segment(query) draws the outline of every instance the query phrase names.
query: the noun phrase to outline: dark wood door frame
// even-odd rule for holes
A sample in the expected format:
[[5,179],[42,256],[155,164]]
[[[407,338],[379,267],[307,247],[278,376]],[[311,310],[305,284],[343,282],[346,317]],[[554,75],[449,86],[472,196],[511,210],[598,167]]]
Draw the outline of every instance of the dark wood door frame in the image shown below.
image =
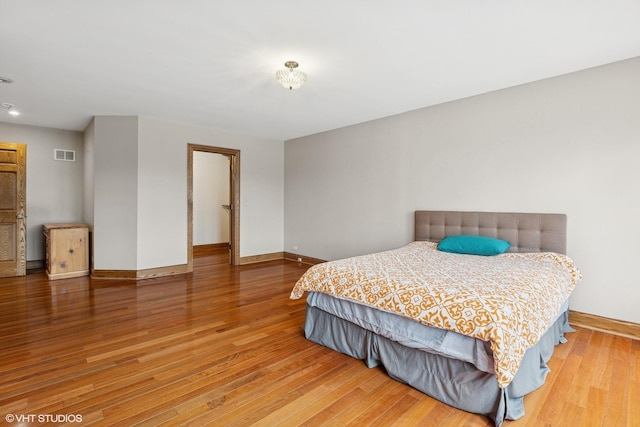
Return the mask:
[[231,207],[230,218],[230,263],[235,266],[240,264],[239,230],[240,220],[240,150],[216,147],[194,144],[188,144],[188,188],[187,192],[188,214],[188,252],[187,271],[193,271],[193,162],[194,151],[226,155],[230,161],[230,203]]

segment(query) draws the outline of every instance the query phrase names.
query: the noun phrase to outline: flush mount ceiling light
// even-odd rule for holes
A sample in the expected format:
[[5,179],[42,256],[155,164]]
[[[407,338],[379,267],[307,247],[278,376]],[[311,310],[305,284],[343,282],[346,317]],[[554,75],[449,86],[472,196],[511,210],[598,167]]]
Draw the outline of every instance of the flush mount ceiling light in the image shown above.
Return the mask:
[[20,112],[14,109],[14,105],[9,103],[3,103],[1,104],[0,104],[3,108],[7,109],[8,114],[12,115],[13,116],[19,116],[20,114]]
[[294,61],[287,61],[284,65],[288,68],[284,70],[280,70],[276,72],[276,79],[282,86],[291,90],[299,88],[305,84],[307,80],[307,75],[303,72],[297,69],[299,64]]

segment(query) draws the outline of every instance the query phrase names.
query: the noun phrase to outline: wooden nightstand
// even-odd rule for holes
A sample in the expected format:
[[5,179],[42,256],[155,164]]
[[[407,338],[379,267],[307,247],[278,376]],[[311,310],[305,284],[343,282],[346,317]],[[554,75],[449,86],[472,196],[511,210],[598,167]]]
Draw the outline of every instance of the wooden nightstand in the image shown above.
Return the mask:
[[89,249],[88,226],[84,224],[74,223],[66,223],[64,224],[43,224],[43,231],[45,239],[46,253],[46,269],[49,280],[53,280],[67,278],[85,276],[89,274]]

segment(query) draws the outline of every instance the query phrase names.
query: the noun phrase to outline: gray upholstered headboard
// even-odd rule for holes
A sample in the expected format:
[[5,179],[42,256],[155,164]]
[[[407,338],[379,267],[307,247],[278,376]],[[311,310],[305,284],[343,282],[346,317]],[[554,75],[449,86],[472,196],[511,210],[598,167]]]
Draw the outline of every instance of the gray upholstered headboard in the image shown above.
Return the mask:
[[566,232],[567,216],[562,214],[515,213],[493,212],[435,211],[415,211],[415,240],[424,240],[436,242],[449,235],[464,234],[470,234],[498,238],[511,242],[511,247],[508,252],[551,252],[566,253]]

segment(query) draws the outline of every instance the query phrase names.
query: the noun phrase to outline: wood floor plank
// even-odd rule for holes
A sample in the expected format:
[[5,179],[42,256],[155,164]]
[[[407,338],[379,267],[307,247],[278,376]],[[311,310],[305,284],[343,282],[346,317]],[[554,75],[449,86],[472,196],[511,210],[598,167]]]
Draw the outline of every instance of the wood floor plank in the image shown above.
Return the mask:
[[[320,359],[303,368],[287,375],[283,374],[277,380],[273,380],[268,386],[262,388],[259,394],[254,394],[252,399],[237,406],[230,412],[222,416],[214,414],[206,419],[212,421],[219,425],[229,425],[236,422],[242,425],[250,425],[267,416],[272,412],[281,408],[291,401],[299,398],[304,395],[306,384],[322,384],[326,375],[344,364],[343,360],[333,357]],[[314,385],[308,387],[313,390]]]
[[579,369],[580,371],[585,373],[585,377],[578,381],[573,381],[570,392],[567,396],[567,401],[584,408],[588,408],[589,389],[592,387],[593,373],[592,367],[597,363],[600,348],[602,341],[602,334],[594,334],[584,328],[577,336],[584,335],[588,340],[588,344],[582,356]]
[[607,399],[607,391],[596,387],[591,387],[588,394],[586,408],[588,408],[587,416],[583,416],[580,425],[586,427],[595,427],[604,425],[605,420],[604,419],[605,408]]
[[[307,266],[288,261],[274,261],[244,266],[228,266],[225,254],[194,258],[194,273],[137,281],[92,279],[88,277],[48,281],[44,273],[0,280],[0,421],[6,414],[81,414],[84,426],[173,426],[177,425],[336,426],[354,425],[407,426],[491,426],[490,419],[454,409],[390,378],[382,368],[367,368],[364,363],[307,341],[300,327],[304,324],[305,300],[289,300],[289,292]],[[519,421],[506,421],[504,427],[579,425],[583,426],[638,425],[640,390],[640,342],[582,328],[576,332],[567,335],[569,342],[558,347],[550,362],[551,370],[544,385],[525,398],[526,415]]]
[[640,381],[632,380],[629,386],[629,395],[627,401],[627,413],[626,417],[629,423],[636,426],[640,426]]
[[365,394],[358,404],[339,414],[328,424],[332,425],[355,426],[366,425],[369,421],[374,420],[380,415],[381,408],[383,407],[382,402],[395,402],[401,394],[405,392],[403,385],[398,383],[392,384],[385,384],[384,380],[382,382],[374,381],[379,385]]
[[627,410],[629,390],[629,369],[630,365],[629,358],[630,340],[620,337],[615,337],[612,351],[614,362],[612,368],[611,386],[608,390],[604,416],[605,424],[616,426],[620,425],[623,426],[628,425],[627,414]]
[[273,424],[274,426],[303,425],[319,425],[333,417],[333,415],[356,402],[364,393],[359,391],[358,386],[365,376],[365,372],[357,365],[352,363],[348,363],[348,369],[339,374],[332,377],[330,387],[326,387],[326,393],[312,401],[304,402],[297,402],[296,407],[286,413],[279,414],[279,419]]
[[371,394],[369,399],[364,399],[370,402],[365,411],[364,411],[357,417],[353,419],[345,425],[355,427],[366,425],[373,425],[380,426],[381,422],[380,418],[384,416],[385,412],[399,402],[408,392],[406,385],[399,383],[382,387]]
[[422,425],[421,422],[425,415],[431,411],[438,404],[436,400],[428,398],[425,395],[414,390],[412,390],[407,394],[415,399],[415,403],[409,408],[400,413],[394,411],[396,416],[396,418],[389,423],[389,426],[401,427],[404,426],[413,426]]
[[409,395],[406,390],[398,395],[400,398],[390,405],[376,419],[371,421],[370,425],[373,426],[387,427],[397,420],[397,414],[401,414],[415,406],[417,399]]

